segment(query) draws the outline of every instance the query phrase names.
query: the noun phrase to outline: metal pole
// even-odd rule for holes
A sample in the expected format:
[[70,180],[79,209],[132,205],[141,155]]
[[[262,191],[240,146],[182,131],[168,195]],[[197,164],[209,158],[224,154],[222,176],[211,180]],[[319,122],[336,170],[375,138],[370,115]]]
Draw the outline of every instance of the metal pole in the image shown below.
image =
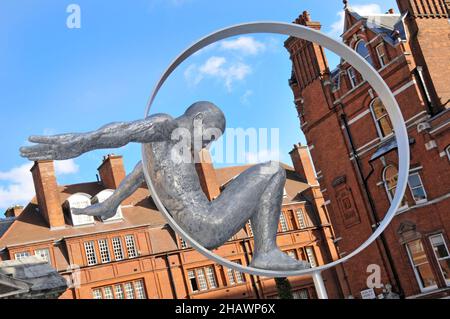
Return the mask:
[[318,295],[318,299],[328,299],[328,297],[325,285],[320,271],[319,271],[312,273],[312,276],[317,294]]

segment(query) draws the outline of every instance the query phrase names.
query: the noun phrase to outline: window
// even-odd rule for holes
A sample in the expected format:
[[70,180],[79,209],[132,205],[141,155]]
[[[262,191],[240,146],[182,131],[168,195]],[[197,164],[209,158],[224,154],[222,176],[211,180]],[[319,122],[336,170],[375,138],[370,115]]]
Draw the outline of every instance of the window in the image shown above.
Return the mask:
[[387,65],[388,61],[388,60],[385,49],[384,44],[381,44],[376,47],[376,50],[379,62],[381,68]]
[[112,239],[112,243],[113,247],[114,255],[115,260],[118,261],[124,259],[124,256],[122,246],[122,242],[120,238],[121,237],[115,237],[113,238]]
[[448,248],[446,243],[442,234],[438,234],[430,237],[430,241],[436,258],[438,262],[443,276],[448,286],[450,286],[450,256]]
[[299,290],[292,292],[293,298],[294,299],[309,299],[308,289],[302,289],[300,290]]
[[135,296],[133,286],[131,282],[127,282],[129,283],[125,283],[124,285],[126,297],[128,299],[135,299]]
[[253,235],[253,231],[252,226],[250,221],[248,221],[248,236],[252,237]]
[[30,253],[28,252],[17,252],[19,253],[15,253],[15,258],[16,260],[20,260],[22,259],[30,256]]
[[294,259],[298,259],[297,256],[297,254],[295,250],[288,250],[290,251],[286,251],[286,254],[292,258]]
[[184,239],[180,237],[180,247],[183,249],[185,249],[189,247],[187,243]]
[[122,285],[118,284],[120,285],[115,285],[114,287],[116,299],[124,299],[124,294]]
[[385,107],[379,98],[377,98],[372,102],[371,106],[371,110],[376,126],[377,131],[380,138],[383,138],[388,136],[392,134],[393,132],[393,127],[388,114]]
[[317,262],[313,247],[306,247],[306,253],[308,260],[309,264],[310,262],[311,267],[317,267]]
[[106,299],[114,299],[113,290],[112,292],[112,287],[108,286],[109,287],[105,287],[103,290],[105,298]]
[[296,211],[298,222],[300,229],[303,229],[307,227],[307,223],[305,218],[304,213],[302,209],[299,209]]
[[71,210],[75,208],[80,209],[86,208],[91,205],[91,196],[87,194],[81,193],[76,193],[69,197],[66,202],[65,205],[70,212],[71,217],[73,226],[78,226],[90,224],[94,224],[94,217],[86,215],[74,215]]
[[[230,285],[233,285],[240,284],[245,282],[245,278],[243,274],[240,272],[236,271],[232,269],[227,268],[227,274],[228,280]],[[241,262],[239,261],[233,261],[234,263],[241,264]]]
[[99,249],[100,253],[101,261],[103,263],[107,263],[111,261],[110,256],[108,243],[106,239],[100,239],[102,240],[98,240]]
[[437,284],[423,246],[422,241],[419,239],[413,241],[406,244],[407,251],[418,283],[421,290],[424,291],[436,288]]
[[49,249],[45,248],[41,249],[38,249],[34,251],[35,256],[39,257],[43,259],[47,262],[50,263],[50,256]]
[[[383,179],[388,197],[391,202],[395,195],[398,179],[398,172],[396,168],[394,166],[390,165],[385,168],[384,173]],[[404,197],[401,204],[403,206],[399,209],[406,207],[407,205],[406,198]]]
[[427,196],[421,179],[419,173],[416,172],[409,175],[408,182],[411,193],[414,199],[417,204],[422,203],[427,201]]
[[280,217],[280,223],[281,231],[284,232],[288,231],[288,228],[285,216],[283,212],[281,212]]
[[210,288],[217,288],[217,284],[216,279],[213,268],[214,267],[210,266],[206,268],[206,272],[208,283]]
[[[106,189],[104,190],[103,190],[94,197],[91,200],[91,204],[96,204],[101,203],[108,199],[109,197],[113,195],[114,191],[115,190],[110,189]],[[120,206],[119,206],[116,211],[115,215],[109,218],[104,219],[102,216],[102,221],[108,221],[119,220],[123,219],[122,210]]]
[[144,281],[140,280],[135,282],[134,281],[134,286],[136,293],[137,300],[138,299],[145,299],[146,297],[146,295],[143,282]]
[[103,299],[101,298],[110,299],[145,299],[146,297],[145,289],[143,280],[136,280],[138,281],[128,282],[97,288],[92,290],[93,298],[96,299]]
[[102,293],[100,289],[94,289],[93,292],[93,298],[96,299],[102,299]]
[[94,242],[92,241],[88,242],[85,242],[84,244],[86,257],[88,265],[93,265],[97,264],[97,259],[94,246]]
[[446,152],[447,156],[450,161],[450,144],[448,147],[447,145]]
[[356,87],[358,85],[358,81],[355,69],[353,67],[349,67],[351,68],[348,68],[347,72],[350,82],[352,88]]
[[137,249],[136,251],[134,236],[132,235],[128,235],[126,236],[125,237],[126,246],[127,248],[128,258],[133,258],[137,257]]
[[192,292],[205,291],[209,289],[213,289],[218,287],[216,277],[214,271],[213,266],[209,266],[190,270],[187,271],[188,279],[190,283]]
[[198,287],[195,274],[193,270],[188,270],[188,278],[191,285],[191,289],[193,293],[194,292],[198,291]]
[[369,49],[368,49],[365,41],[363,40],[359,40],[361,41],[358,41],[355,47],[356,52],[364,58],[367,62],[373,66],[373,61],[371,57]]

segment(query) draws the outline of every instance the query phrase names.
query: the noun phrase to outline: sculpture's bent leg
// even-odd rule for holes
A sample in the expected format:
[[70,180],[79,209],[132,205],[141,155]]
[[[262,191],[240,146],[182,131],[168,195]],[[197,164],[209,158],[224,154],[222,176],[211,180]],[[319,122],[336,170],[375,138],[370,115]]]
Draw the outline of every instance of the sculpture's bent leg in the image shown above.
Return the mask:
[[96,216],[104,218],[109,218],[114,216],[119,206],[123,201],[134,193],[142,184],[145,180],[143,169],[142,162],[139,162],[135,167],[133,171],[123,180],[119,186],[110,197],[101,203],[95,204],[83,209],[73,209],[73,214],[78,215],[83,215]]
[[270,162],[253,166],[231,181],[218,198],[212,202],[210,211],[194,222],[199,225],[203,224],[196,233],[199,243],[210,249],[218,247],[243,228],[249,219],[251,219],[253,232],[255,237],[255,251],[251,265],[258,268],[290,270],[307,268],[308,264],[294,259],[280,251],[276,244],[276,237],[286,177],[284,169],[274,162]]

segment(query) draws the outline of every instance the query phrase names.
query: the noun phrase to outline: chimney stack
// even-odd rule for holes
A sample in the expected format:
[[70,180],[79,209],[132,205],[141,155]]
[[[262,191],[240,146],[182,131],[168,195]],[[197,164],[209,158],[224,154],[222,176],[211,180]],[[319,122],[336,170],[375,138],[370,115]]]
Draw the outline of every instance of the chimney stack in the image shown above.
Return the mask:
[[7,209],[5,213],[5,217],[9,218],[18,217],[23,211],[24,207],[19,205],[15,205]]
[[112,154],[110,154],[104,157],[103,162],[98,169],[100,176],[102,182],[105,188],[110,189],[117,189],[120,184],[124,179],[126,177],[126,173],[124,168],[123,159],[124,157]]
[[319,185],[315,175],[313,165],[309,155],[309,150],[307,146],[303,146],[300,144],[295,144],[293,149],[290,154],[296,173],[300,175],[309,185]]
[[220,195],[220,189],[215,170],[213,166],[211,157],[209,151],[206,149],[202,149],[199,154],[200,162],[196,164],[196,168],[199,178],[201,186],[208,199],[212,200],[216,198]]
[[38,203],[40,212],[47,222],[50,228],[60,228],[65,227],[65,223],[55,173],[54,165],[53,161],[37,161],[31,169]]

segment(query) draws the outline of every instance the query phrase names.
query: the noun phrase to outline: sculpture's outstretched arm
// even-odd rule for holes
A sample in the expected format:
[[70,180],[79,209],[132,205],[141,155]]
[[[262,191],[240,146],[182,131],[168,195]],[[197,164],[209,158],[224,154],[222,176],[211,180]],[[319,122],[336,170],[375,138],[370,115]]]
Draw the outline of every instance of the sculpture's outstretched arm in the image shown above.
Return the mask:
[[21,156],[33,161],[40,160],[64,160],[77,157],[84,153],[97,149],[117,148],[125,145],[131,142],[144,143],[163,141],[169,138],[176,124],[170,116],[163,114],[156,114],[145,119],[131,122],[121,122],[109,124],[95,131],[86,133],[79,133],[63,134],[51,136],[30,136],[29,141],[38,145],[22,147],[20,150]]
[[123,180],[119,186],[110,197],[103,202],[89,206],[83,209],[72,209],[72,213],[76,215],[85,215],[101,217],[105,219],[114,216],[119,206],[123,201],[134,193],[142,184],[145,180],[142,162],[139,162],[135,167],[133,171]]

